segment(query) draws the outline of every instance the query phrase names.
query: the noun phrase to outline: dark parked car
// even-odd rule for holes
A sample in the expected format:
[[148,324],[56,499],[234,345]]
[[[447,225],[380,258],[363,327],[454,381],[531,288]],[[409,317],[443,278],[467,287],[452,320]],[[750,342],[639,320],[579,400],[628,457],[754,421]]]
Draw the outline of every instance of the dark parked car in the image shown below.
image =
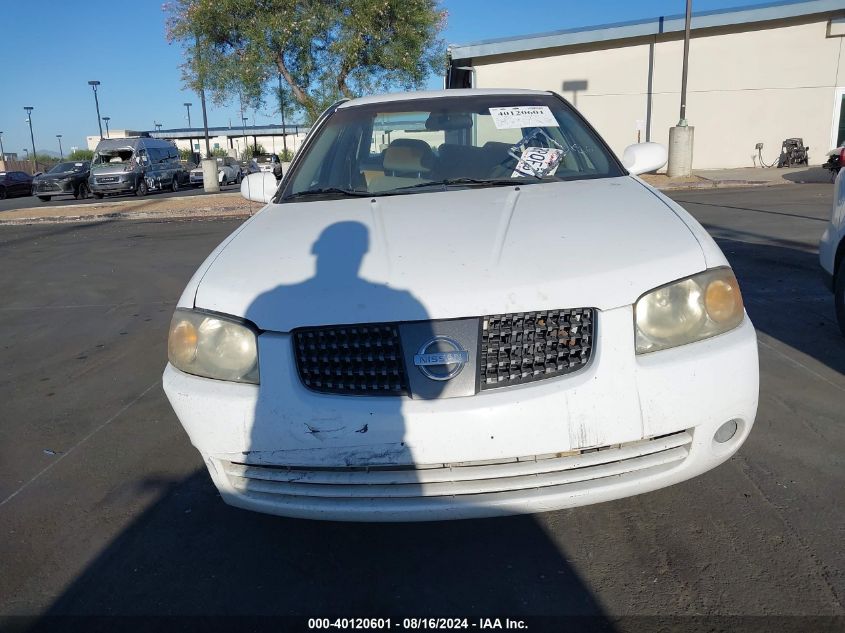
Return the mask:
[[180,159],[179,161],[181,169],[177,174],[179,185],[190,186],[190,172],[198,167],[199,165],[198,161]]
[[6,199],[7,197],[22,196],[29,196],[32,192],[32,177],[24,172],[18,171],[0,171],[0,199]]
[[86,199],[90,193],[87,182],[90,174],[90,161],[78,161],[76,162],[62,162],[56,165],[46,173],[34,177],[32,181],[32,193],[43,201],[49,201],[52,197],[62,195],[71,195],[77,199]]

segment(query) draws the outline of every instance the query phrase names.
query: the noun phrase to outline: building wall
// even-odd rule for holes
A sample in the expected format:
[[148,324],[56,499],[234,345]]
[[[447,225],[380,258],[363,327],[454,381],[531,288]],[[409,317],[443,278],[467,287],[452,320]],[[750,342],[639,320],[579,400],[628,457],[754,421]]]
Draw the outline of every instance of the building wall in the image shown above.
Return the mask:
[[[842,36],[828,37],[828,19],[805,22],[760,23],[745,31],[732,28],[694,32],[690,43],[687,118],[695,128],[693,167],[700,169],[751,166],[756,162],[755,143],[764,142],[763,159],[768,163],[776,159],[784,138],[801,136],[810,148],[810,164],[821,164],[835,141],[834,108],[838,87],[845,88],[845,50]],[[639,139],[668,144],[668,129],[678,122],[679,111],[683,40],[676,34],[649,38],[475,59],[477,88],[528,88],[554,90],[573,102],[620,156],[625,147]],[[583,85],[587,87],[576,92],[564,90],[564,84]]]

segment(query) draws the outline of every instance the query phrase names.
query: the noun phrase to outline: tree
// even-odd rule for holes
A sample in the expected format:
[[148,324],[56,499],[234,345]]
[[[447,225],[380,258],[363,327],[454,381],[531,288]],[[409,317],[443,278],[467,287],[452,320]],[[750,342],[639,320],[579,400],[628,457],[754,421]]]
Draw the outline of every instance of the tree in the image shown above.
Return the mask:
[[281,74],[292,99],[311,122],[336,99],[398,88],[407,89],[419,88],[430,73],[443,71],[444,47],[438,36],[445,24],[446,12],[439,8],[438,0],[264,0],[260,3],[240,0],[176,0],[166,5],[169,41],[182,43],[187,48],[183,76],[186,87],[195,90],[205,87],[217,104],[225,103],[231,95],[240,93],[245,103],[253,107],[260,105],[267,88]]
[[240,160],[249,160],[254,157],[260,155],[267,154],[267,152],[263,145],[257,143],[253,145],[247,145],[240,153]]
[[67,160],[72,161],[81,161],[92,160],[94,154],[93,150],[83,149],[77,149],[70,152],[67,156]]

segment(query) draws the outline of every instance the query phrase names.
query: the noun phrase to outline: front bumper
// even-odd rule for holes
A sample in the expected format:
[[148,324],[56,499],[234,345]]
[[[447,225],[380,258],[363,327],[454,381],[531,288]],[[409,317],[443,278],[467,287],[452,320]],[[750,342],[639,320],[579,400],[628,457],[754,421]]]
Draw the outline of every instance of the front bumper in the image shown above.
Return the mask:
[[827,225],[823,234],[819,242],[819,262],[822,272],[823,284],[832,292],[834,288],[835,260],[838,243],[836,243],[834,238],[837,234],[836,228],[831,220]]
[[32,190],[33,195],[38,196],[74,195],[77,185],[71,180],[68,181],[50,181],[34,182]]
[[[615,499],[658,489],[699,475],[728,459],[746,439],[756,416],[758,385],[756,335],[748,318],[732,332],[690,345],[638,357],[634,353],[631,306],[601,313],[595,356],[586,368],[569,376],[457,398],[433,400],[387,397],[330,396],[309,392],[298,381],[289,335],[266,333],[259,337],[262,386],[214,381],[187,375],[168,365],[164,374],[164,391],[204,461],[225,502],[243,508],[292,517],[364,521],[403,521],[469,518],[554,510]],[[714,432],[728,420],[738,420],[738,433],[724,445],[714,442]]]
[[90,191],[97,193],[120,193],[133,192],[137,189],[138,183],[138,177],[134,175],[122,176],[109,176],[108,178],[116,177],[117,181],[106,181],[108,182],[98,181],[97,177],[90,178],[88,182]]

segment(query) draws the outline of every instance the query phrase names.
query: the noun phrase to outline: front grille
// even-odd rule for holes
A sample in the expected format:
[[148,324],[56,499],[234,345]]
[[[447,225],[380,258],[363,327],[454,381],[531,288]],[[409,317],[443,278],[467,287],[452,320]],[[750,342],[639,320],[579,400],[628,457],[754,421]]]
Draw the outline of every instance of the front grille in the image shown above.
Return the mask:
[[594,328],[594,311],[591,307],[565,310],[555,310],[496,315],[483,317],[481,337],[481,356],[479,360],[480,386],[482,390],[524,383],[570,373],[584,367],[591,356]]
[[[477,383],[480,390],[516,385],[572,373],[586,366],[591,356],[595,331],[595,311],[592,307],[495,315],[480,317],[480,341],[477,349],[469,349],[471,356],[477,355]],[[410,391],[406,371],[416,371],[413,366],[405,367],[398,323],[385,323],[296,329],[293,336],[296,362],[301,381],[308,388],[323,393],[369,395],[407,395]]]
[[300,377],[306,387],[319,392],[342,394],[375,395],[399,395],[407,393],[401,346],[397,326],[393,324],[364,324],[366,325],[311,328],[296,330],[294,336],[296,362]]

